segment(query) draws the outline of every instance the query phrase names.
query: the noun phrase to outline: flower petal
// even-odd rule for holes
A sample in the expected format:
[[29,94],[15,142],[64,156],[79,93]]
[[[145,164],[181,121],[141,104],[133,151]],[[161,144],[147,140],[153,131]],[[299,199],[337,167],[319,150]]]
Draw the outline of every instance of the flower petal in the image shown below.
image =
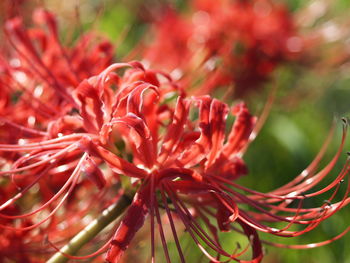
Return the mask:
[[248,141],[250,135],[253,130],[256,121],[256,117],[252,116],[249,112],[245,104],[241,103],[232,108],[232,113],[237,116],[235,122],[229,135],[228,140],[223,149],[224,154],[229,157],[240,152],[244,147]]

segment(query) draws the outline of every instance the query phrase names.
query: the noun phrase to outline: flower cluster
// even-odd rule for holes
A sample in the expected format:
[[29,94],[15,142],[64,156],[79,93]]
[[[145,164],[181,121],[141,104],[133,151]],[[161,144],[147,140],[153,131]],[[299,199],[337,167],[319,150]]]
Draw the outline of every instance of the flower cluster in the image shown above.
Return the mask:
[[268,0],[240,1],[231,1],[221,0],[216,2],[205,0],[192,1],[192,11],[186,15],[179,14],[169,7],[159,19],[155,21],[154,28],[155,40],[150,41],[150,46],[145,49],[144,58],[150,62],[152,66],[174,71],[178,75],[187,75],[189,71],[193,71],[190,82],[202,64],[205,70],[198,77],[204,82],[200,89],[196,90],[196,93],[206,94],[221,86],[226,88],[229,84],[234,86],[234,95],[240,97],[257,88],[268,79],[278,64],[298,59],[303,49],[303,39],[297,34],[291,16],[283,5],[277,5]]
[[[125,211],[118,211],[115,217],[122,215],[102,247],[92,254],[85,256],[74,256],[62,250],[48,261],[55,262],[56,255],[74,259],[84,259],[93,257],[107,250],[105,261],[119,263],[124,253],[149,216],[152,263],[156,257],[156,246],[159,239],[167,262],[172,262],[167,243],[169,234],[175,243],[180,262],[186,262],[186,255],[180,241],[182,235],[189,235],[196,245],[211,262],[260,262],[263,257],[262,242],[258,232],[284,237],[295,237],[310,231],[349,203],[350,184],[340,199],[338,193],[348,174],[349,162],[331,183],[320,189],[316,187],[334,168],[342,152],[347,128],[345,123],[342,141],[332,160],[318,172],[318,167],[327,147],[327,141],[313,162],[294,180],[268,193],[259,192],[237,184],[236,179],[249,173],[243,158],[244,153],[257,132],[262,121],[250,113],[246,104],[242,102],[231,106],[208,95],[189,96],[183,87],[166,72],[145,68],[141,62],[113,63],[113,46],[104,40],[96,43],[91,35],[82,37],[74,47],[65,47],[60,43],[55,17],[50,12],[40,9],[33,14],[37,27],[26,29],[19,17],[7,21],[5,30],[9,44],[0,60],[0,168],[0,226],[1,230],[0,261],[8,259],[20,262],[44,262],[72,236],[84,228],[83,218],[100,215],[106,217],[110,207],[126,199]],[[256,1],[254,8],[243,1],[233,5],[226,16],[219,16],[222,10],[203,1],[196,1],[203,17],[204,12],[212,13],[213,24],[208,28],[206,44],[212,55],[224,56],[229,46],[216,43],[220,37],[224,38],[226,43],[235,43],[238,30],[247,32],[244,44],[250,49],[242,56],[225,58],[223,70],[234,65],[241,59],[259,68],[266,60],[253,52],[263,53],[273,61],[287,50],[269,39],[274,29],[266,25],[253,29],[258,36],[252,44],[251,16],[263,17],[273,25],[276,19],[285,19],[285,11],[271,11],[264,1]],[[249,244],[244,248],[223,246],[219,232],[235,231],[246,236]],[[306,200],[329,192],[328,201],[310,209],[304,204]],[[233,23],[229,18],[243,23],[231,34],[224,34],[225,23]],[[289,22],[277,22],[282,27],[281,42],[291,37]],[[169,50],[169,62],[180,66],[186,62],[171,58],[178,50]],[[333,241],[329,240],[320,243],[293,246],[297,248],[316,247]],[[252,247],[251,260],[241,259]],[[255,74],[259,73],[243,65],[242,70]],[[186,40],[193,32],[180,32]],[[333,239],[339,239],[347,230]],[[227,85],[218,81],[215,85]],[[175,14],[168,19],[177,19]],[[206,90],[207,82],[201,86]]]

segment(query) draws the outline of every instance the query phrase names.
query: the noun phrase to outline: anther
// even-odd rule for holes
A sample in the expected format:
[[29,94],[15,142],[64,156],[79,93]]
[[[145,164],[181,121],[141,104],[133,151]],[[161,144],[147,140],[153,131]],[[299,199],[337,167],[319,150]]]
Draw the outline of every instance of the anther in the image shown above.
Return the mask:
[[323,201],[326,205],[327,203],[327,206],[331,207],[332,205],[330,201],[329,200],[325,200]]
[[348,119],[344,117],[342,117],[342,121],[345,126],[349,125],[348,124]]

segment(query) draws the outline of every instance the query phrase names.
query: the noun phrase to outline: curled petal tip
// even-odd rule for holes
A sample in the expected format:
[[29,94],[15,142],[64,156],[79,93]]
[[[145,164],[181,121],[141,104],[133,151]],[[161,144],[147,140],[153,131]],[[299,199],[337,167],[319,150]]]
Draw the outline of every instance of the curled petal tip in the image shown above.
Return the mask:
[[128,65],[129,63],[132,67],[141,69],[141,70],[145,71],[145,69],[142,63],[138,61],[132,61],[128,63]]

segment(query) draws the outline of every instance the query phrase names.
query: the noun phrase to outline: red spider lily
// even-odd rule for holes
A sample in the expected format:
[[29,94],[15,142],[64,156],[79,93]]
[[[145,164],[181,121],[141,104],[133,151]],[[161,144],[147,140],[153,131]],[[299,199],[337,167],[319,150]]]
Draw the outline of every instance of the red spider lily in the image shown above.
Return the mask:
[[[240,230],[234,225],[239,224],[253,248],[253,262],[259,262],[263,256],[258,231],[286,237],[297,236],[310,231],[349,202],[348,189],[340,202],[333,201],[342,181],[348,173],[348,165],[329,186],[314,192],[310,191],[332,170],[340,155],[345,136],[337,153],[331,162],[318,173],[316,169],[324,151],[315,160],[300,176],[290,183],[269,193],[260,193],[234,183],[235,179],[248,172],[241,158],[255,125],[255,117],[251,116],[244,104],[238,104],[230,110],[236,119],[229,135],[225,137],[226,121],[229,110],[227,105],[208,96],[186,98],[167,75],[162,83],[158,73],[144,69],[140,63],[113,64],[100,74],[80,83],[73,95],[79,115],[73,113],[51,122],[48,126],[47,135],[20,145],[0,145],[0,150],[7,152],[27,153],[14,162],[11,169],[0,173],[11,174],[12,181],[22,189],[0,206],[2,218],[12,220],[27,218],[49,208],[49,214],[39,221],[32,224],[16,228],[4,223],[0,225],[3,229],[27,231],[34,229],[50,221],[48,232],[55,233],[58,222],[63,219],[55,216],[66,200],[65,214],[69,214],[76,201],[75,193],[83,189],[90,189],[88,181],[92,181],[100,190],[113,183],[113,178],[104,174],[99,166],[105,161],[116,174],[135,178],[139,187],[133,200],[111,241],[107,257],[109,262],[117,262],[129,245],[135,234],[142,226],[146,217],[150,214],[152,258],[155,259],[155,220],[158,224],[160,236],[167,261],[171,262],[164,236],[164,231],[159,206],[164,208],[182,263],[185,259],[174,223],[175,215],[182,223],[197,245],[210,260],[220,263],[220,256],[240,261],[239,257],[247,251],[248,247],[240,251],[225,251],[219,240],[218,231]],[[4,212],[39,182],[42,204],[31,212],[18,215],[10,215]],[[317,208],[303,208],[302,201],[325,192],[335,189],[328,201],[333,205],[324,204]],[[286,222],[286,226],[280,229],[267,226],[266,222]],[[113,72],[126,66],[133,67],[121,77]],[[305,226],[302,230],[288,230],[294,224]],[[122,139],[126,149],[118,149],[115,144]],[[294,201],[300,202],[296,209],[288,206]],[[132,163],[125,159],[128,152],[132,154]],[[97,198],[98,193],[90,195],[86,200]],[[82,171],[88,180],[80,181]],[[214,257],[205,247],[219,255]],[[116,91],[112,90],[113,85],[117,87]],[[215,225],[210,218],[216,219]],[[170,94],[176,94],[172,100]],[[204,224],[209,232],[204,230]]]
[[[271,1],[265,0],[243,1],[219,1],[219,3],[205,0],[194,1],[191,16],[182,16],[171,10],[166,12],[154,25],[155,39],[145,53],[145,57],[150,61],[152,66],[176,70],[174,73],[188,74],[188,70],[198,72],[198,66],[204,64],[204,69],[199,77],[205,83],[196,93],[205,94],[220,86],[234,85],[236,95],[241,96],[251,89],[255,89],[267,80],[275,68],[284,61],[296,60],[302,50],[302,40],[296,33],[291,16],[283,5],[274,5]],[[193,81],[193,73],[190,80]],[[203,75],[209,75],[203,79]]]
[[[38,26],[27,30],[24,26],[20,17],[16,17],[6,22],[5,33],[10,44],[3,52],[7,55],[1,59],[1,68],[3,73],[0,81],[1,89],[7,90],[13,94],[18,93],[19,98],[17,98],[16,109],[23,112],[30,111],[25,114],[21,114],[25,120],[14,120],[18,125],[26,122],[26,118],[32,116],[40,124],[38,126],[47,124],[47,121],[61,115],[70,110],[74,101],[71,95],[72,90],[84,79],[88,78],[100,72],[107,67],[111,63],[113,55],[113,47],[109,42],[105,41],[95,44],[92,39],[92,35],[87,35],[78,40],[76,45],[72,48],[64,47],[59,40],[57,23],[54,15],[42,9],[37,9],[32,18]],[[6,111],[2,111],[1,114],[11,116]],[[10,105],[8,111],[14,111]],[[46,106],[50,101],[50,107]]]
[[[156,72],[144,70],[140,63],[121,63],[112,65],[98,75],[82,82],[76,89],[74,95],[79,115],[71,114],[52,122],[49,126],[46,139],[21,145],[0,145],[0,150],[8,152],[28,152],[14,162],[11,169],[0,174],[12,174],[12,180],[23,189],[0,206],[1,211],[6,209],[25,194],[38,182],[48,182],[48,178],[58,178],[57,189],[49,189],[52,194],[43,191],[43,203],[31,212],[19,215],[0,214],[1,218],[10,219],[27,218],[48,208],[52,209],[45,218],[28,226],[16,228],[1,224],[4,229],[27,231],[36,228],[49,220],[54,221],[57,210],[68,200],[68,205],[75,202],[74,189],[89,187],[86,183],[79,183],[82,171],[101,190],[112,183],[112,177],[106,177],[98,166],[105,161],[116,174],[135,178],[139,187],[133,200],[111,241],[107,257],[108,262],[117,262],[129,245],[135,234],[142,226],[146,217],[150,214],[152,258],[155,259],[155,220],[158,224],[160,236],[167,261],[171,262],[164,236],[164,231],[159,206],[164,208],[182,263],[185,259],[174,223],[175,215],[184,225],[188,233],[207,257],[214,262],[220,262],[220,256],[244,262],[238,258],[247,251],[248,247],[240,251],[225,251],[220,243],[217,231],[239,230],[234,224],[239,224],[254,250],[252,262],[259,262],[263,255],[260,241],[257,231],[288,237],[300,235],[313,229],[349,202],[348,187],[343,199],[337,203],[333,201],[342,181],[348,173],[348,164],[335,180],[326,188],[314,192],[310,191],[332,170],[340,155],[345,137],[345,131],[341,146],[332,161],[319,172],[315,170],[324,152],[298,177],[290,183],[269,193],[260,193],[234,183],[235,179],[248,172],[241,158],[255,125],[255,117],[251,116],[244,104],[238,104],[230,110],[236,119],[229,135],[225,137],[226,121],[229,110],[227,105],[208,96],[186,98],[167,75],[165,82],[161,82]],[[335,189],[328,201],[333,205],[324,204],[317,208],[303,208],[302,201],[325,192]],[[263,222],[286,222],[286,226],[281,229],[273,228]],[[113,72],[125,66],[134,67],[121,77]],[[117,149],[116,142],[124,140],[125,150]],[[294,224],[305,226],[302,230],[288,230]],[[293,200],[299,202],[297,209],[288,206]],[[132,154],[132,163],[125,159],[127,151]],[[217,253],[215,258],[205,247]],[[176,105],[170,95],[175,93]],[[112,85],[117,86],[117,92],[112,89]],[[96,194],[92,194],[89,198],[96,198]],[[210,231],[205,232],[203,225]],[[251,206],[254,211],[244,206]],[[53,233],[55,228],[49,228]]]
[[[88,258],[109,247],[106,259],[110,262],[118,262],[149,214],[151,227],[151,257],[155,261],[155,225],[158,224],[159,234],[167,263],[171,261],[164,232],[164,217],[169,223],[181,263],[186,261],[175,220],[180,222],[202,252],[213,262],[235,260],[240,262],[260,262],[263,256],[262,246],[258,231],[284,237],[298,236],[308,232],[349,203],[349,184],[342,199],[337,201],[336,197],[342,182],[348,174],[348,161],[335,180],[320,190],[314,190],[334,167],[342,151],[346,133],[345,128],[341,145],[333,158],[324,168],[317,172],[317,167],[327,147],[327,143],[307,169],[293,181],[268,193],[261,193],[235,183],[235,179],[248,173],[242,156],[254,133],[256,118],[250,114],[244,103],[237,104],[231,110],[226,104],[208,96],[188,97],[167,74],[146,69],[138,62],[112,64],[97,73],[92,74],[83,62],[84,56],[76,60],[65,54],[58,41],[55,23],[52,16],[43,10],[36,14],[36,21],[47,23],[50,34],[47,39],[40,33],[33,39],[41,39],[42,54],[38,53],[30,35],[22,26],[18,19],[12,20],[7,27],[9,36],[13,38],[21,62],[19,70],[35,83],[26,83],[23,93],[29,95],[34,93],[39,82],[44,87],[37,105],[46,105],[50,102],[60,112],[43,119],[37,126],[29,127],[26,122],[15,123],[8,105],[13,91],[10,87],[3,100],[7,118],[1,119],[5,124],[22,133],[10,142],[6,139],[0,146],[0,151],[8,156],[2,165],[1,178],[10,187],[5,187],[0,206],[0,224],[5,242],[0,242],[1,251],[12,245],[18,247],[14,260],[26,260],[26,252],[37,253],[37,247],[29,249],[28,243],[54,236],[66,241],[70,231],[76,231],[82,229],[78,219],[91,212],[97,199],[102,207],[117,201],[120,195],[113,193],[113,187],[120,185],[120,178],[131,178],[134,182],[125,191],[131,190],[136,193],[113,237],[98,251],[88,256],[81,257],[67,256],[73,259]],[[241,250],[237,247],[228,252],[223,247],[218,233],[232,230],[243,233],[252,248],[252,259],[248,261],[239,259],[248,251],[249,246]],[[314,208],[304,207],[304,200],[333,190],[326,203]],[[11,65],[3,63],[4,79],[19,86],[18,80],[12,76],[14,70]],[[226,136],[227,118],[229,114],[235,116],[234,124]],[[316,244],[295,246],[301,248],[323,245],[331,240]],[[20,200],[37,200],[33,207]],[[281,222],[287,224],[279,229],[272,226]],[[63,58],[57,62],[60,68],[55,68],[53,61],[59,57]],[[301,230],[290,230],[293,225],[301,225]],[[87,61],[101,62],[95,55]],[[69,225],[60,232],[61,223]],[[45,41],[49,41],[53,44],[47,47]],[[18,237],[24,242],[15,243]],[[82,69],[75,72],[75,65]],[[51,251],[48,247],[42,253]]]
[[[106,191],[107,186],[119,179],[102,172],[98,166],[103,162],[123,165],[124,169],[129,165],[131,172],[137,173],[141,171],[115,154],[124,154],[117,149],[115,145],[120,139],[112,120],[127,110],[141,111],[153,113],[155,111],[165,117],[170,114],[168,107],[153,103],[158,99],[163,100],[165,96],[174,92],[182,93],[171,81],[167,75],[151,71],[145,71],[140,63],[129,63],[113,64],[100,74],[82,82],[76,89],[74,93],[75,103],[78,107],[79,115],[73,113],[51,121],[48,125],[47,131],[35,138],[21,139],[20,144],[0,144],[0,151],[4,153],[15,153],[12,165],[9,161],[4,163],[4,169],[0,172],[2,176],[9,174],[11,179],[15,186],[11,191],[7,191],[7,196],[12,195],[13,197],[2,201],[0,207],[0,217],[10,221],[0,222],[0,227],[13,231],[29,231],[49,222],[48,232],[53,233],[59,232],[55,228],[63,219],[66,224],[67,221],[63,216],[56,216],[56,211],[65,204],[65,217],[75,211],[78,204],[75,200],[75,196],[90,191],[89,197],[84,201],[91,204],[95,197],[100,199]],[[17,211],[15,215],[6,213],[8,208],[12,206],[24,196],[31,196],[31,190],[35,185],[39,185],[41,204],[30,212]],[[29,218],[44,211],[49,211],[44,218],[29,225],[15,228],[9,225],[15,220]],[[148,121],[153,133],[159,128],[160,118]],[[123,67],[133,67],[120,77],[112,71]],[[84,211],[75,212],[71,218],[81,217],[90,210],[84,209]],[[101,192],[93,193],[90,181],[94,183]],[[158,89],[157,85],[161,85],[158,79],[159,74],[163,76],[162,89]],[[87,180],[80,181],[81,173],[85,173]],[[115,94],[112,89],[114,85],[119,89]],[[153,90],[150,94],[147,90]],[[5,178],[5,182],[9,181]]]
[[[17,143],[19,139],[44,137],[49,135],[45,131],[51,121],[61,118],[67,120],[63,116],[68,112],[72,110],[76,103],[71,94],[81,81],[99,73],[111,63],[114,54],[112,45],[104,40],[100,41],[91,34],[83,36],[71,47],[64,46],[59,40],[57,23],[53,13],[38,8],[32,17],[37,26],[29,29],[25,28],[20,17],[16,17],[6,22],[5,29],[6,40],[8,45],[3,47],[3,53],[0,57],[0,87],[1,91],[0,100],[0,124],[2,128],[0,134],[0,143]],[[4,156],[4,158],[14,158],[13,154]],[[74,121],[67,121],[74,125]]]
[[[245,173],[246,169],[238,155],[246,143],[254,125],[255,119],[247,111],[244,105],[239,105],[237,111],[238,117],[229,137],[228,142],[224,144],[225,121],[228,111],[227,105],[207,97],[203,97],[192,99],[186,99],[179,97],[176,104],[172,121],[167,125],[166,130],[162,137],[142,136],[148,129],[147,120],[153,116],[145,116],[136,121],[134,114],[129,114],[118,121],[124,122],[137,132],[143,140],[149,140],[148,147],[146,141],[142,143],[147,147],[140,147],[141,143],[135,142],[134,148],[134,155],[148,156],[153,157],[143,162],[144,174],[140,177],[143,181],[141,186],[116,233],[112,242],[112,246],[107,255],[107,260],[111,262],[118,261],[123,252],[128,246],[134,235],[142,225],[147,213],[151,214],[152,249],[154,258],[154,213],[160,227],[161,237],[168,261],[170,260],[166,247],[156,197],[156,190],[161,190],[163,201],[158,202],[166,207],[171,225],[173,220],[167,203],[165,193],[171,199],[175,209],[190,233],[192,233],[191,224],[179,206],[183,204],[181,200],[176,193],[183,190],[188,195],[200,195],[211,206],[218,207],[218,224],[222,225],[227,218],[224,214],[231,216],[237,212],[237,207],[227,194],[209,184],[204,183],[202,177],[204,173],[210,173],[214,170],[225,178],[233,179]],[[190,104],[199,108],[199,124],[191,123],[189,118]],[[173,233],[183,262],[184,258],[178,243],[178,238],[175,230],[172,226]],[[156,143],[162,147],[158,150],[152,146],[157,137],[160,143]],[[126,176],[136,177],[126,171],[122,171]],[[223,253],[227,256],[229,254],[218,248]],[[208,196],[204,193],[214,192]],[[198,126],[200,131],[193,130]]]
[[[253,258],[250,262],[260,262],[263,255],[261,245],[257,231],[260,231],[283,237],[297,236],[310,231],[349,202],[348,194],[349,186],[342,200],[329,207],[325,203],[319,208],[302,208],[302,201],[330,190],[335,189],[328,202],[332,202],[341,182],[348,173],[348,164],[331,185],[321,190],[305,194],[322,180],[334,166],[341,152],[342,146],[331,162],[317,174],[316,169],[320,156],[294,181],[269,193],[259,193],[236,184],[232,181],[247,171],[240,156],[247,143],[254,126],[255,118],[250,115],[243,104],[237,105],[232,112],[237,118],[225,144],[225,125],[228,109],[226,105],[209,97],[186,99],[179,97],[176,104],[173,117],[163,136],[152,137],[146,136],[148,115],[136,120],[134,114],[128,115],[119,121],[125,123],[138,133],[142,143],[130,136],[130,131],[125,131],[125,137],[134,142],[134,154],[151,157],[142,164],[144,174],[132,174],[126,169],[121,171],[124,175],[139,178],[142,182],[113,239],[106,258],[110,262],[118,262],[123,253],[127,248],[136,233],[142,226],[147,215],[150,215],[151,229],[152,261],[155,257],[155,219],[158,223],[160,236],[167,262],[171,262],[164,235],[163,224],[160,215],[159,206],[165,209],[181,261],[185,263],[185,257],[181,248],[174,224],[174,214],[182,221],[188,233],[203,252],[212,262],[220,262],[220,256],[245,262],[238,259],[247,250],[230,252],[224,250],[220,243],[217,228],[222,231],[237,230],[235,224],[240,225],[245,235],[249,238],[253,251]],[[190,121],[189,114],[191,106],[199,107],[199,119],[197,124]],[[264,223],[265,222],[286,222],[286,226],[280,229],[274,228]],[[295,224],[304,226],[303,230],[291,231],[290,227]],[[208,247],[219,255],[214,258],[204,247]],[[286,207],[293,201],[299,203],[297,208]],[[153,146],[156,138],[161,146],[157,151]],[[237,206],[242,204],[252,207],[255,211]],[[213,224],[211,217],[216,218],[217,229]],[[249,195],[242,194],[241,190],[246,191]],[[193,127],[197,127],[201,130],[197,131]]]

